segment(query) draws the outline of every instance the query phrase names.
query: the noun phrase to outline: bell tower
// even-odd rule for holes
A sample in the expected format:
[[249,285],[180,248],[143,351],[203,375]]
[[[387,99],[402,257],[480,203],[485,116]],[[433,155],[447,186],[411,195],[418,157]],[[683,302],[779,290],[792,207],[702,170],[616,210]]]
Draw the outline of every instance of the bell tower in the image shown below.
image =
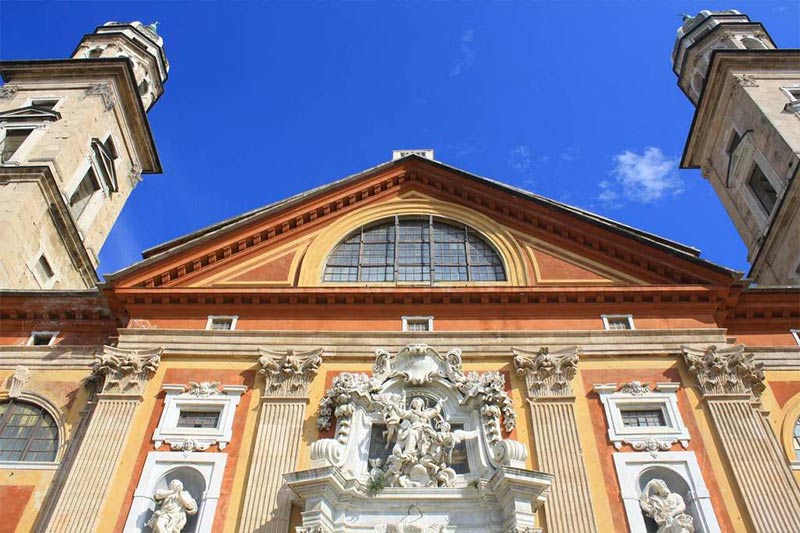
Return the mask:
[[709,180],[726,209],[748,249],[749,277],[760,285],[800,285],[800,168],[800,50],[778,48],[762,25],[736,10],[718,12],[704,11],[693,17],[685,16],[672,53],[673,69],[678,78],[678,85],[696,108],[681,164],[681,168],[700,168],[705,179]]
[[98,253],[129,196],[144,174],[161,173],[161,167],[146,113],[162,94],[169,67],[155,24],[109,22],[84,37],[70,59],[56,60],[0,61],[0,73],[5,83],[0,89],[0,251],[0,289],[48,289],[71,290],[92,288],[100,281],[96,272]]

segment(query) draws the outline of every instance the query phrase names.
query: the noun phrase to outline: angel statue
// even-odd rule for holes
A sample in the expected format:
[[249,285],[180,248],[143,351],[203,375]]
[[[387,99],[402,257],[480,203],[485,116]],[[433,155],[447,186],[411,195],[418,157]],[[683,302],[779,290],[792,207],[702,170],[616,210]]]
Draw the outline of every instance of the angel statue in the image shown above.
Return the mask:
[[411,457],[419,458],[426,453],[431,444],[431,438],[435,433],[432,426],[432,421],[441,415],[443,399],[439,401],[433,408],[425,409],[425,401],[420,397],[416,397],[411,400],[410,409],[402,409],[399,414],[401,419],[396,441],[392,451],[393,455],[403,459]]
[[177,479],[173,479],[169,484],[169,489],[160,489],[155,491],[154,498],[158,506],[148,521],[146,525],[152,529],[153,533],[180,533],[187,522],[187,515],[197,514],[198,508],[197,503],[188,491],[183,490],[183,483]]
[[694,533],[693,518],[685,513],[686,507],[684,500],[679,494],[670,491],[665,482],[659,479],[652,479],[645,486],[640,497],[640,505],[646,515],[654,520],[658,526],[657,533]]

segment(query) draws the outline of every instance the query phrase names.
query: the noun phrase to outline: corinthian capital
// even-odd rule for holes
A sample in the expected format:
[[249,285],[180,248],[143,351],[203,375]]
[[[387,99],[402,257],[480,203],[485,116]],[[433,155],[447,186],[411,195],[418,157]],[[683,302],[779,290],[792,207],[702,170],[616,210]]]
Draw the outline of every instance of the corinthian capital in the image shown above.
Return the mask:
[[260,368],[259,373],[265,376],[266,382],[266,396],[280,396],[303,397],[307,395],[308,385],[316,375],[321,364],[323,348],[319,348],[314,350],[302,353],[295,353],[294,349],[289,349],[285,352],[278,352],[259,348],[260,357],[258,361]]
[[163,348],[147,351],[127,350],[105,346],[102,354],[97,355],[87,382],[94,384],[99,392],[113,394],[126,394],[137,395],[141,393],[147,381],[155,372],[159,365]]
[[752,355],[744,353],[744,345],[720,348],[713,345],[704,350],[683,346],[682,351],[690,373],[696,377],[700,391],[703,395],[714,394],[752,394],[757,396],[765,389],[762,363],[754,363]]
[[575,346],[552,352],[546,347],[541,348],[538,352],[531,352],[516,348],[511,348],[515,355],[514,362],[517,373],[525,377],[527,393],[530,398],[569,396],[573,394],[570,382],[576,373],[578,361],[578,348]]

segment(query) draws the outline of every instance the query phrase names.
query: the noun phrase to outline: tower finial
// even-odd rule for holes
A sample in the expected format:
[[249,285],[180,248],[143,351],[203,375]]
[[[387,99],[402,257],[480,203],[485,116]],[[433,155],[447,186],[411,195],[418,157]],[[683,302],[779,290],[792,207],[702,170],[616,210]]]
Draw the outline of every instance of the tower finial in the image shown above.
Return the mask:
[[146,26],[146,28],[156,35],[158,35],[157,26],[161,23],[158,21],[156,21]]

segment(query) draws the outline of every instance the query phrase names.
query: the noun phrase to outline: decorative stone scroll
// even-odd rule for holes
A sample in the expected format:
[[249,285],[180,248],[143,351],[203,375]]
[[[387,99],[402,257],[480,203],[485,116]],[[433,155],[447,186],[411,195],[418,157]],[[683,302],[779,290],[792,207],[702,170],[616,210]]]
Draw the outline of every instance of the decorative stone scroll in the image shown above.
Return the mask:
[[147,351],[126,350],[105,346],[102,354],[96,356],[96,361],[93,365],[91,374],[86,380],[87,384],[94,385],[99,392],[105,394],[128,394],[137,395],[141,393],[147,381],[158,368],[163,348]]
[[18,398],[21,394],[31,376],[31,371],[26,367],[21,365],[17,365],[13,374],[9,379],[8,394],[9,398]]
[[10,99],[14,97],[18,91],[18,87],[14,85],[5,85],[0,88],[0,99]]
[[700,350],[686,346],[682,347],[684,358],[688,366],[689,371],[697,380],[702,395],[751,394],[758,397],[765,388],[764,382],[763,363],[753,363],[753,355],[745,354],[743,345],[721,348],[713,345],[704,350]]
[[267,396],[305,397],[307,395],[308,385],[316,375],[322,362],[322,348],[300,353],[295,353],[294,349],[289,349],[285,352],[278,352],[259,348],[260,357],[257,362],[260,366],[259,373],[264,375],[267,383],[265,391]]
[[570,382],[574,377],[577,371],[578,357],[578,346],[568,348],[551,353],[548,347],[543,347],[537,352],[530,352],[517,348],[513,348],[514,358],[514,364],[518,374],[525,378],[527,393],[530,398],[557,396],[571,396],[573,392]]

